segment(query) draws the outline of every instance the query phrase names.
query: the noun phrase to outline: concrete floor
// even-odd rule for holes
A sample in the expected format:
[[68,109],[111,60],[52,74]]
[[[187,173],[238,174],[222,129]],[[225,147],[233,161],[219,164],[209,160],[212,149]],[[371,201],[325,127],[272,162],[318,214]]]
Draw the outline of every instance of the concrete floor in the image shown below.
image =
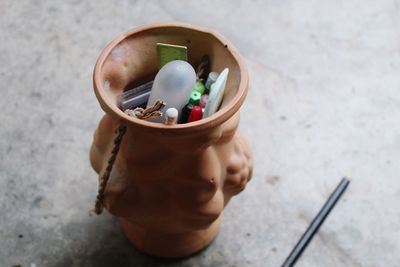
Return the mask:
[[[0,266],[279,266],[342,176],[353,178],[350,187],[296,266],[398,266],[400,261],[400,189],[398,160],[400,156],[400,1],[316,1],[163,1],[62,1],[2,0],[0,4],[0,86],[1,90],[0,105]],[[253,145],[255,160],[254,178],[243,193],[233,199],[225,211],[222,228],[215,242],[204,251],[188,259],[177,261],[165,261],[148,257],[137,252],[123,236],[115,219],[107,213],[99,217],[88,215],[97,191],[97,177],[89,165],[88,154],[93,132],[103,113],[92,91],[91,79],[92,69],[101,50],[112,38],[133,27],[155,21],[181,21],[214,28],[233,42],[246,59],[251,77],[250,91],[242,112],[241,129]]]

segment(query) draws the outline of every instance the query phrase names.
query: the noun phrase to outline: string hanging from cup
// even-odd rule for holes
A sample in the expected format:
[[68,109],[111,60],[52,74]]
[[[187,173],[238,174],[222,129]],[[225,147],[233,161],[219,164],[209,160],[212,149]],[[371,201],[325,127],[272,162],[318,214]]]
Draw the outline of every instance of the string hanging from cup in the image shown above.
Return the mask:
[[[114,145],[111,154],[104,172],[99,174],[99,184],[98,191],[93,212],[100,216],[104,208],[104,204],[103,203],[105,190],[114,164],[124,135],[126,133],[127,127],[121,123],[118,127],[116,132],[116,136],[114,140]],[[162,116],[162,112],[159,110],[163,109],[166,103],[160,100],[156,100],[153,106],[149,107],[145,109],[142,108],[128,109],[124,112],[128,115],[143,120],[145,119],[154,118]]]

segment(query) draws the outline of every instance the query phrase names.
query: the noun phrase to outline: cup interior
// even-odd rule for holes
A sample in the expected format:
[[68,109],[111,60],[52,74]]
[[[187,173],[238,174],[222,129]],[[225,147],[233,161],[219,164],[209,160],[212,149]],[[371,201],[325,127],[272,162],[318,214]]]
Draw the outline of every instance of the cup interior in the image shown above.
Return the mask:
[[[177,25],[165,25],[163,26],[147,27],[140,30],[134,30],[116,39],[107,46],[100,57],[96,65],[94,76],[95,87],[97,96],[101,98],[109,108],[118,113],[117,99],[119,95],[128,90],[154,79],[156,74],[159,70],[156,45],[158,43],[165,43],[186,46],[188,55],[188,62],[196,69],[201,60],[204,55],[208,55],[210,60],[210,71],[220,72],[225,68],[229,68],[229,72],[222,104],[218,112],[209,117],[218,116],[222,109],[230,104],[238,93],[243,77],[243,72],[246,72],[246,84],[241,90],[247,90],[247,71],[243,70],[238,58],[238,52],[226,41],[214,33],[189,26]],[[199,123],[203,119],[194,123]],[[120,114],[124,114],[120,110]]]

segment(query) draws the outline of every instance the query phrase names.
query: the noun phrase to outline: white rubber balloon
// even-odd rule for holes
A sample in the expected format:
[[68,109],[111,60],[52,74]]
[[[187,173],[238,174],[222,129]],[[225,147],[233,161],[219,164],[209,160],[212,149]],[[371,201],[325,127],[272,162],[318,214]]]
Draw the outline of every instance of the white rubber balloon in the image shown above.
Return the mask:
[[166,105],[163,110],[163,116],[158,118],[150,119],[154,122],[163,122],[165,119],[165,111],[170,108],[174,108],[180,111],[188,101],[191,93],[196,81],[196,74],[194,69],[188,62],[180,60],[176,60],[170,62],[163,66],[157,74],[154,81],[147,106],[152,106],[156,100],[160,99],[162,101],[166,102]]

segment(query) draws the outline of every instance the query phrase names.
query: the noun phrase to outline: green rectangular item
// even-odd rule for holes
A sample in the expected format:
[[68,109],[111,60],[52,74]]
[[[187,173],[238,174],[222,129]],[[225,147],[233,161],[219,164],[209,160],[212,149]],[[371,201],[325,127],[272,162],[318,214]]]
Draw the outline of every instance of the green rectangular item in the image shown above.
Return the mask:
[[157,49],[159,65],[159,68],[161,68],[166,64],[171,61],[176,60],[182,60],[187,61],[187,47],[185,46],[176,45],[161,43],[157,43]]

